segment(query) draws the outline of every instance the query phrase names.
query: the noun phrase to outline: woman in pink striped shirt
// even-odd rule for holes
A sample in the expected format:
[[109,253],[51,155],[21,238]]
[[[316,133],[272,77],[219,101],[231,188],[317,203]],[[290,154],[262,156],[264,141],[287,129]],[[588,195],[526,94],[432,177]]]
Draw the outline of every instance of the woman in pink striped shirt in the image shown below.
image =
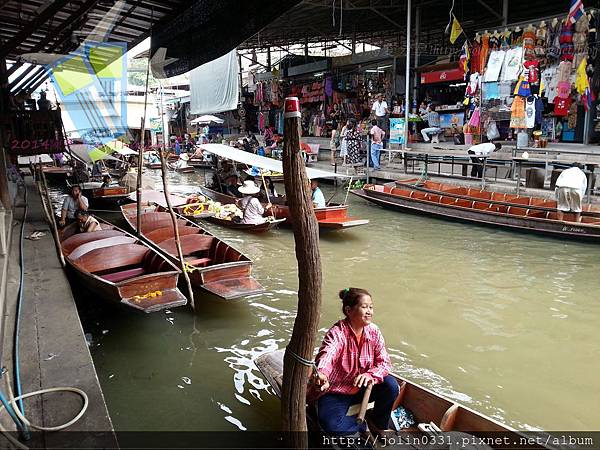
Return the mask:
[[332,326],[325,336],[316,358],[318,376],[310,393],[309,401],[316,399],[319,422],[324,432],[339,435],[349,435],[366,431],[365,425],[358,425],[354,417],[346,416],[349,406],[360,403],[367,385],[373,383],[370,402],[376,402],[373,410],[367,415],[370,431],[380,434],[387,428],[393,404],[398,394],[399,388],[396,379],[388,373],[391,368],[390,359],[385,347],[384,339],[378,327],[372,323],[373,303],[371,296],[366,290],[358,288],[349,288],[340,291],[339,295],[343,302],[342,311],[346,317]]

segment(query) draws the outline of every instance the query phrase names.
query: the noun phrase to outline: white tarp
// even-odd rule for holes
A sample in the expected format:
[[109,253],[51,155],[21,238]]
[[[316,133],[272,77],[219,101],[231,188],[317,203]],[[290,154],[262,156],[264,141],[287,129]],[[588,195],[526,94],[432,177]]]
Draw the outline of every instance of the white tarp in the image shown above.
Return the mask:
[[[249,166],[255,166],[267,171],[283,173],[283,165],[281,161],[247,152],[222,144],[204,144],[199,146],[204,150],[221,157],[233,160]],[[333,172],[310,168],[306,168],[307,175],[309,179],[324,178],[349,178],[350,176]]]
[[235,49],[225,55],[210,62],[200,66],[190,72],[190,93],[191,99],[190,104],[191,114],[206,114],[215,113],[233,110],[237,108],[239,99],[239,67],[236,49]]
[[224,123],[224,119],[211,115],[203,115],[193,120],[189,123],[194,125],[197,124],[202,124],[215,123],[220,124]]

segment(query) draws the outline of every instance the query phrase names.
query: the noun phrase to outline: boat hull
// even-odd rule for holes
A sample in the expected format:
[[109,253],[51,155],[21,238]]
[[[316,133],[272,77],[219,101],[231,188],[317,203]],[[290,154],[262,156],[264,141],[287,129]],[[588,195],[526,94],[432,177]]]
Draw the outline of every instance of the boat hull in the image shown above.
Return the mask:
[[[422,215],[434,216],[439,218],[504,228],[511,230],[542,234],[555,237],[600,242],[600,226],[570,222],[564,222],[542,218],[511,215],[496,211],[477,209],[477,206],[483,207],[486,202],[481,202],[457,199],[453,204],[435,203],[422,198],[411,198],[369,189],[351,191],[353,194],[386,208]],[[476,208],[466,206],[474,202],[476,203]],[[512,208],[516,211],[524,208]],[[435,198],[436,194],[430,197]],[[437,195],[438,198],[444,195]]]
[[221,219],[214,216],[208,216],[203,219],[221,226],[228,228],[247,232],[258,233],[262,233],[267,232],[275,228],[284,222],[285,222],[285,219],[277,219],[274,221],[267,221],[261,224],[251,224],[237,223],[230,220]]

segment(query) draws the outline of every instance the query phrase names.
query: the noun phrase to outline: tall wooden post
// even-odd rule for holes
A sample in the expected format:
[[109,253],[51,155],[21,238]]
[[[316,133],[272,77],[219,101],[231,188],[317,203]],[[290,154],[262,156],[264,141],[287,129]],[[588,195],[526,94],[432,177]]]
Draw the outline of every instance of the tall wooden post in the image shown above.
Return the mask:
[[181,267],[182,273],[187,285],[191,308],[195,311],[195,302],[194,295],[190,279],[186,269],[186,265],[182,251],[179,231],[176,216],[173,210],[170,198],[170,193],[168,188],[165,150],[164,141],[163,139],[163,147],[160,151],[161,167],[161,172],[164,194],[168,210],[172,220],[174,235],[176,246],[178,259]]
[[[8,146],[6,140],[4,123],[0,120],[0,198],[1,206],[8,210],[12,209],[12,203],[8,187],[7,170],[7,162],[6,153]],[[9,110],[9,101],[8,78],[6,74],[6,63],[4,57],[0,61],[0,117],[4,116],[4,117],[8,116]]]
[[322,278],[318,226],[311,199],[311,193],[304,160],[300,150],[300,114],[298,98],[286,98],[285,107],[285,118],[283,163],[286,197],[292,219],[299,281],[297,314],[292,334],[284,360],[284,368],[282,398],[282,415],[283,431],[290,432],[288,445],[294,448],[308,448],[305,406],[307,385],[310,368],[301,364],[291,356],[290,352],[307,360],[312,359],[321,306],[321,290]]
[[[141,119],[141,132],[138,155],[136,194],[137,207],[136,224],[137,236],[141,237],[141,217],[142,195],[142,181],[143,159],[143,155],[145,143],[145,127],[147,107],[148,88],[149,84],[150,63],[151,55],[149,54],[147,62],[145,85],[144,102],[143,115]],[[163,142],[164,140],[164,129],[163,131]]]

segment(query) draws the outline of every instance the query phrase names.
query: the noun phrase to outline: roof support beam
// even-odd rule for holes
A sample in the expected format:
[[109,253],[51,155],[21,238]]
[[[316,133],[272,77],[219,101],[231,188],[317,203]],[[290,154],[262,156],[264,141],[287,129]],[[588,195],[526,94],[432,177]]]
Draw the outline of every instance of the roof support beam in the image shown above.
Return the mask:
[[32,33],[34,31],[50,19],[67,4],[71,0],[56,0],[34,19],[28,23],[26,27],[18,33],[1,47],[0,48],[0,58],[4,58],[15,48],[22,42],[28,38]]
[[504,16],[500,14],[494,9],[487,4],[485,0],[475,0],[494,16],[498,19],[500,19],[504,20],[503,17]]
[[18,77],[10,82],[7,89],[11,90],[23,80],[27,75],[29,73],[37,66],[31,65],[23,71]]
[[[401,29],[402,27],[399,23],[391,19],[385,14],[381,12],[377,9],[373,7],[369,9],[372,11],[396,27],[396,28]],[[480,1],[482,0],[477,0]]]
[[31,93],[35,91],[40,85],[46,81],[48,75],[45,73],[38,81],[34,83],[29,87],[28,92]]
[[22,85],[15,88],[11,91],[11,93],[16,95],[17,93],[25,90],[41,77],[45,72],[46,71],[42,68],[38,67],[36,72],[24,80],[23,81],[25,82],[19,83]]

